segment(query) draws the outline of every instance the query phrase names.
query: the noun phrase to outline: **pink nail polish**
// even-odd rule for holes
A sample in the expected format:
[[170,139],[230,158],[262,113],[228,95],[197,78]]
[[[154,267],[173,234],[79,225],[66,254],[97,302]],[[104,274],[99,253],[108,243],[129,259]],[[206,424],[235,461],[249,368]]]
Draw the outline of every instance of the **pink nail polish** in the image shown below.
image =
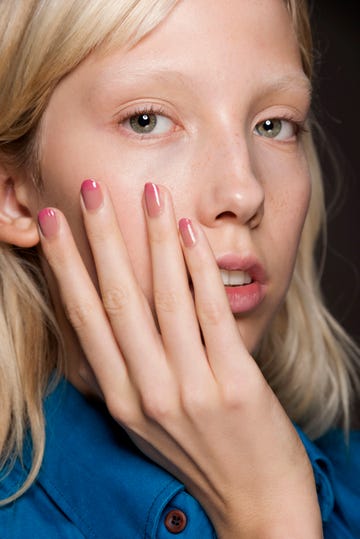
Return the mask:
[[103,202],[103,197],[100,186],[95,180],[87,179],[82,183],[81,188],[81,195],[85,206],[87,210],[94,211],[100,208]]
[[179,222],[179,228],[183,242],[186,247],[192,247],[196,242],[196,236],[191,220],[187,218],[182,218]]
[[58,222],[57,218],[56,213],[53,209],[49,208],[45,208],[38,213],[38,222],[42,233],[45,238],[51,238],[57,235],[58,229]]
[[150,217],[156,217],[160,215],[162,211],[163,207],[162,206],[162,202],[159,190],[156,184],[152,183],[146,183],[144,189],[145,201],[147,212]]

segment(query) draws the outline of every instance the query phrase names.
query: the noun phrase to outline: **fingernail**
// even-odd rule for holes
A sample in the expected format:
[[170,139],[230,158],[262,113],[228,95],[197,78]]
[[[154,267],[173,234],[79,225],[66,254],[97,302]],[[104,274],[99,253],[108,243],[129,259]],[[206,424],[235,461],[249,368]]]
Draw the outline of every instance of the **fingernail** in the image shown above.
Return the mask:
[[162,206],[162,202],[159,190],[156,184],[152,183],[146,183],[144,189],[145,201],[147,212],[150,217],[156,217],[160,215],[162,211],[163,207]]
[[56,214],[54,210],[50,208],[45,208],[38,213],[38,221],[41,232],[45,238],[51,238],[57,235],[58,229],[58,222]]
[[196,235],[191,220],[187,218],[182,218],[179,222],[179,228],[183,242],[186,247],[192,247],[196,242]]
[[94,211],[100,208],[103,202],[103,197],[102,192],[100,186],[95,180],[87,179],[82,183],[81,188],[81,194],[86,210]]

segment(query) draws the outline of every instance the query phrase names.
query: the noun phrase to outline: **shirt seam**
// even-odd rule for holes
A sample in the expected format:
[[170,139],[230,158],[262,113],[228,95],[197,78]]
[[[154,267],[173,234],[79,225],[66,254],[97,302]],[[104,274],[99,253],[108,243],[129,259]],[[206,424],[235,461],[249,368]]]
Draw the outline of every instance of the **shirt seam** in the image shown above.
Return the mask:
[[[171,494],[171,499],[179,492],[184,489],[183,485],[179,483],[175,478],[169,480],[169,482],[165,485],[163,487],[157,494],[154,498],[151,504],[147,513],[147,517],[145,522],[144,535],[143,534],[144,539],[152,539],[153,534],[148,530],[152,512],[157,501],[164,495],[165,491],[169,489],[174,483],[177,487]],[[160,519],[158,517],[156,525],[156,531],[158,528]],[[165,507],[169,500],[165,500],[167,501],[162,506]]]
[[[39,481],[39,485],[42,487],[47,496],[50,496],[54,503],[59,506],[59,507],[65,515],[76,527],[80,531],[85,538],[89,536],[85,534],[90,534],[90,536],[95,538],[99,538],[98,534],[94,530],[92,526],[86,521],[82,517],[73,506],[69,503],[64,495],[51,480],[52,479],[47,478],[47,482],[56,493],[66,506],[67,510],[66,513],[59,505],[56,499],[49,491],[49,489],[42,485],[42,481]],[[77,523],[71,515],[76,516],[79,521]],[[78,524],[83,524],[84,530],[82,527]]]

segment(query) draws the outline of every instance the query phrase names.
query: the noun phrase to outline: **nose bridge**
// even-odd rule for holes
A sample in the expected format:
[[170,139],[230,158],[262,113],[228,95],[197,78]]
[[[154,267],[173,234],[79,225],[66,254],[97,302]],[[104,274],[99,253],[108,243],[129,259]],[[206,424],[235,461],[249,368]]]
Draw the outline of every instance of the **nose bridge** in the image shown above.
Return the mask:
[[204,190],[206,194],[203,199],[207,219],[222,219],[226,217],[235,217],[244,224],[253,221],[255,217],[259,218],[263,214],[264,196],[264,190],[259,178],[256,177],[255,162],[251,150],[251,142],[240,129],[236,131],[224,128],[214,136],[208,135],[204,160],[204,179],[205,183]]

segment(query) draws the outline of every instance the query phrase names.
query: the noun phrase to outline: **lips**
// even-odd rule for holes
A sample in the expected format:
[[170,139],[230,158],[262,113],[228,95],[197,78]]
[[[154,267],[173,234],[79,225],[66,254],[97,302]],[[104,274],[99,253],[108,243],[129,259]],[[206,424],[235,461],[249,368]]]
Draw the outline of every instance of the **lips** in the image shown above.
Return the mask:
[[264,268],[254,256],[241,257],[234,254],[227,254],[217,258],[217,262],[229,301],[232,312],[235,314],[247,313],[255,309],[264,299],[266,292],[266,287],[267,277]]

